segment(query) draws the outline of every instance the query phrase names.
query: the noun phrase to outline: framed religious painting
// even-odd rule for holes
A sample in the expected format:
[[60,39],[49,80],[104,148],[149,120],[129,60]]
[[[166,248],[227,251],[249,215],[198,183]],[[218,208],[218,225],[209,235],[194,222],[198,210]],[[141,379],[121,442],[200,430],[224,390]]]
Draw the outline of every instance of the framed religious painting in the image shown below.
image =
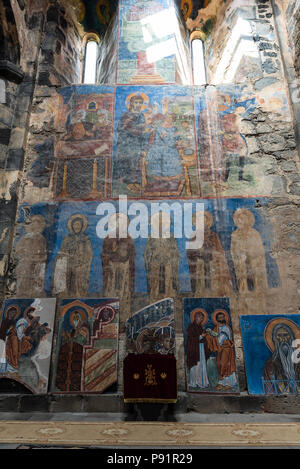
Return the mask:
[[289,315],[245,315],[240,318],[242,341],[245,361],[248,390],[250,394],[278,395],[287,394],[300,394],[300,352],[298,349],[300,342],[300,314],[291,314]]
[[53,328],[54,324],[56,300],[55,298],[43,298],[27,299],[11,298],[5,300],[3,304],[0,327],[0,379],[3,378],[9,379],[21,384],[34,394],[46,394],[48,389],[49,372],[52,348]]
[[235,359],[235,350],[229,303],[229,299],[225,298],[184,298],[184,339],[185,357],[187,392],[201,393],[234,394],[239,393],[239,387]]
[[94,299],[87,299],[63,299],[59,306],[58,328],[52,382],[52,391],[58,393],[101,393],[107,390],[115,390],[117,378],[118,333],[119,321],[119,299],[102,298]]

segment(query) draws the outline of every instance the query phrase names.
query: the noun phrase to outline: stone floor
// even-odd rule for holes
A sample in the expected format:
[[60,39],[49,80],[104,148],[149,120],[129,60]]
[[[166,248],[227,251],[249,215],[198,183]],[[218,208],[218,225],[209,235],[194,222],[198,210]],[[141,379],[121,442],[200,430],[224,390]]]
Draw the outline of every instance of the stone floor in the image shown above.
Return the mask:
[[[271,424],[276,433],[283,431],[283,443],[278,446],[267,445],[268,450],[277,448],[284,449],[300,449],[300,414],[264,414],[246,413],[240,414],[236,413],[228,414],[202,414],[194,412],[189,413],[178,413],[175,415],[177,428],[181,428],[179,424],[214,424],[215,430],[225,424],[233,424],[232,428],[237,428],[239,432],[247,431],[253,432],[254,424],[256,431],[265,426],[264,424]],[[35,422],[51,422],[55,427],[55,422],[66,425],[73,422],[92,423],[110,423],[115,424],[119,422],[128,422],[128,414],[120,413],[72,413],[68,412],[64,413],[50,413],[34,412],[30,413],[10,412],[0,412],[0,429],[2,423],[23,422],[29,424]],[[101,449],[112,450],[111,446],[104,445],[81,445],[75,442],[73,446],[63,444],[61,447],[58,443],[23,443],[19,442],[13,443],[1,442],[1,434],[0,436],[0,449],[69,449]],[[248,443],[243,446],[220,445],[206,446],[193,446],[192,450],[217,448],[218,449],[249,449]],[[295,427],[299,437],[299,446],[295,445],[295,441],[292,445],[287,444],[287,438],[284,438],[284,431],[295,433]],[[113,448],[115,450],[131,449],[137,451],[144,449],[149,449],[149,445],[145,446],[141,445],[137,446],[133,445],[127,446],[123,444],[118,446],[116,443]],[[184,438],[180,446],[164,445],[159,446],[155,445],[154,448],[159,449],[178,450],[178,446],[182,449],[191,449],[190,445],[185,445]],[[259,441],[250,441],[251,449],[258,449],[267,448],[263,443],[260,447]]]

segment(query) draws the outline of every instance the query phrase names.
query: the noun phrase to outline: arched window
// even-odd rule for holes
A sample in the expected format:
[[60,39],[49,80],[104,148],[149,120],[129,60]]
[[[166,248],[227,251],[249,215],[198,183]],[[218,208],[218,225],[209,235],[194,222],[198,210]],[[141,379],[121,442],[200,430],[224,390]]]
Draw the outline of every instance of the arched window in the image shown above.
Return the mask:
[[194,85],[205,85],[207,82],[206,72],[205,59],[205,53],[203,40],[197,35],[194,35],[191,37],[192,55],[193,82]]
[[83,80],[83,84],[92,84],[96,82],[96,74],[98,54],[98,49],[99,39],[96,34],[89,34],[85,39],[86,44],[85,45],[84,63]]

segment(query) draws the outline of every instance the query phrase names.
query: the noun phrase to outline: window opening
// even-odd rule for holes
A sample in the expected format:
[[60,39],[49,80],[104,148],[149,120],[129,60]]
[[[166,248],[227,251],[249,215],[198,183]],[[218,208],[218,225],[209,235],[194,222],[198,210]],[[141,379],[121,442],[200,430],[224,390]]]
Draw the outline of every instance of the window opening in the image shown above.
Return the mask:
[[206,73],[205,60],[204,49],[204,45],[203,41],[199,38],[192,39],[192,55],[193,77],[193,81],[194,85],[203,85],[207,83]]
[[83,83],[86,84],[94,84],[96,81],[96,68],[97,60],[98,44],[96,40],[89,40],[86,45],[85,52],[84,74]]

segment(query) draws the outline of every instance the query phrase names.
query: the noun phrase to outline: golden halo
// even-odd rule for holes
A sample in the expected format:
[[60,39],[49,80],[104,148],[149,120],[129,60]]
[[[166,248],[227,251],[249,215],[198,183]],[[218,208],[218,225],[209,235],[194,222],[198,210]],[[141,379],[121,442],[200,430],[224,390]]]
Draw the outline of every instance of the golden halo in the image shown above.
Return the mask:
[[83,312],[79,310],[76,310],[72,312],[70,316],[70,322],[73,326],[74,324],[74,320],[75,314],[78,315],[79,313],[81,321],[85,322],[85,318],[83,318]]
[[149,103],[149,97],[145,94],[141,92],[134,92],[130,94],[129,94],[126,99],[125,102],[126,107],[129,109],[130,101],[132,97],[137,96],[142,97],[144,102],[145,103],[141,106],[141,110],[142,110],[146,109]]
[[253,213],[249,210],[241,208],[239,208],[234,212],[233,216],[233,220],[236,226],[237,226],[236,220],[238,219],[240,215],[246,215],[248,218],[249,226],[251,227],[253,226],[255,222],[255,218]]
[[186,3],[188,6],[188,11],[187,9],[186,13],[182,13],[184,14],[185,21],[191,14],[193,9],[193,5],[191,0],[181,0],[180,10],[182,11],[183,9],[183,7]]
[[300,330],[298,326],[292,320],[282,317],[271,320],[265,327],[264,335],[265,341],[269,349],[273,352],[275,347],[274,348],[274,343],[272,337],[274,327],[279,324],[283,324],[289,326],[292,330],[296,339],[300,339]]
[[96,9],[97,15],[101,23],[105,25],[108,25],[109,21],[107,23],[106,17],[105,19],[99,7],[103,5],[106,6],[108,11],[109,17],[111,17],[110,5],[108,0],[100,0],[97,2]]
[[228,325],[230,322],[230,318],[228,312],[222,309],[219,309],[215,311],[212,316],[212,321],[217,325],[218,323],[216,319],[217,314],[219,313],[223,313],[225,316],[226,324]]
[[88,225],[88,221],[86,217],[84,215],[80,214],[73,214],[69,219],[67,223],[67,227],[70,233],[72,232],[72,223],[74,219],[78,218],[82,220],[83,224],[81,233],[85,232],[86,229]]
[[201,326],[204,326],[208,321],[208,316],[207,312],[203,309],[199,308],[195,308],[190,314],[191,323],[192,322],[194,322],[194,320],[196,313],[202,313],[204,317],[202,321],[201,322]]
[[4,315],[3,317],[6,318],[8,317],[8,312],[12,309],[16,309],[17,313],[16,317],[15,319],[19,318],[19,317],[21,313],[21,312],[20,308],[16,305],[13,304],[11,305],[5,310]]

